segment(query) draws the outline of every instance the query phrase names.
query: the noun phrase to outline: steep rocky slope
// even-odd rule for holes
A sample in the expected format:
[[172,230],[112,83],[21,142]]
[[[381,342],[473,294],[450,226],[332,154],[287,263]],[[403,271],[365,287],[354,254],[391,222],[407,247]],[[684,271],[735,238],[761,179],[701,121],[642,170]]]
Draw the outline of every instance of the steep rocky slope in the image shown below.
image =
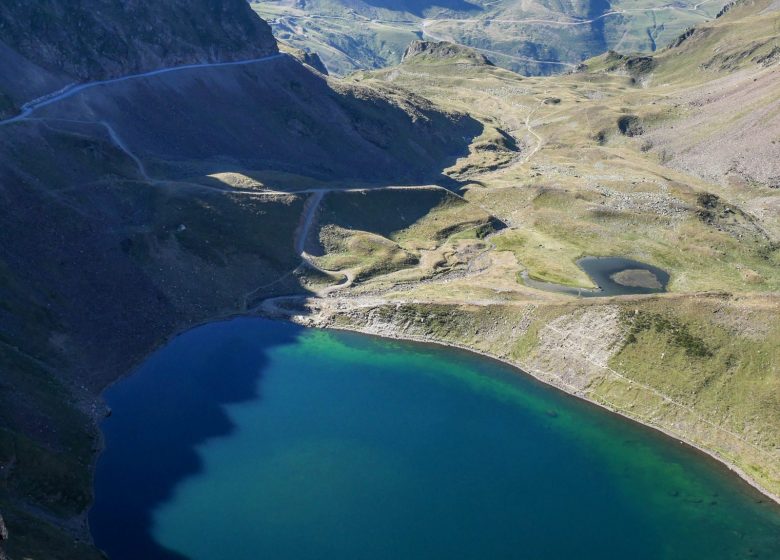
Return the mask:
[[780,24],[780,7],[772,1],[738,1],[712,22],[688,30],[656,55],[639,57],[609,54],[587,62],[588,71],[628,74],[638,86],[651,90],[658,100],[652,106],[645,106],[639,114],[645,121],[643,141],[647,150],[657,154],[668,166],[700,176],[706,180],[748,189],[759,187],[780,188],[780,173],[776,166],[780,158],[780,47],[776,32]]
[[[18,104],[53,90],[52,86],[129,74],[174,65],[256,58],[275,53],[277,48],[266,23],[252,15],[244,0],[214,0],[195,2],[172,0],[153,2],[110,0],[80,0],[69,2],[46,0],[38,2],[11,1],[0,4],[0,52],[5,53],[0,62],[0,98]],[[28,78],[36,73],[32,83]]]

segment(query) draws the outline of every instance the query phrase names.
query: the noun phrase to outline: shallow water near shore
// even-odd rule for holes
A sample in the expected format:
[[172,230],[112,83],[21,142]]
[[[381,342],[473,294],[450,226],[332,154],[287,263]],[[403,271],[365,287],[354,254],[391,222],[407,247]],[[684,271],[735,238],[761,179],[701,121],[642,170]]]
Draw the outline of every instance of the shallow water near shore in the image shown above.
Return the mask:
[[247,318],[206,325],[183,334],[148,358],[136,373],[105,392],[113,413],[102,425],[107,445],[96,470],[96,501],[89,518],[95,540],[114,560],[189,558],[193,560],[315,559],[678,559],[780,558],[780,510],[723,466],[672,439],[545,386],[504,364],[462,351],[341,332],[305,329],[286,323]]

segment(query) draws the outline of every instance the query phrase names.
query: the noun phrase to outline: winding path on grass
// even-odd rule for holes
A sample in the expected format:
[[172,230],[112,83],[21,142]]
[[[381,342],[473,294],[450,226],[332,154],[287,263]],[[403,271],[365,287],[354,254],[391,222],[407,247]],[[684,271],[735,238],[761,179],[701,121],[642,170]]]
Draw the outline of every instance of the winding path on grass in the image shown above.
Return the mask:
[[206,68],[237,66],[269,62],[290,56],[285,53],[277,53],[272,55],[251,59],[237,61],[206,63],[199,63],[169,67],[108,79],[76,84],[71,84],[27,102],[21,106],[21,112],[17,115],[0,121],[0,126],[12,124],[28,120],[47,120],[77,123],[82,124],[97,124],[105,128],[112,142],[129,157],[133,160],[144,180],[154,181],[149,175],[141,159],[133,152],[129,148],[111,124],[106,121],[83,121],[51,117],[47,119],[39,119],[33,118],[33,113],[46,106],[52,105],[96,87],[114,84],[132,80],[158,76],[171,73],[188,70]]
[[56,103],[93,88],[137,79],[150,77],[192,69],[236,66],[267,62],[279,59],[288,55],[284,53],[278,53],[258,58],[228,62],[200,63],[168,67],[141,73],[125,75],[120,77],[77,84],[70,84],[61,89],[47,94],[25,103],[21,107],[21,114],[0,121],[0,126],[10,124],[28,119],[36,110]]

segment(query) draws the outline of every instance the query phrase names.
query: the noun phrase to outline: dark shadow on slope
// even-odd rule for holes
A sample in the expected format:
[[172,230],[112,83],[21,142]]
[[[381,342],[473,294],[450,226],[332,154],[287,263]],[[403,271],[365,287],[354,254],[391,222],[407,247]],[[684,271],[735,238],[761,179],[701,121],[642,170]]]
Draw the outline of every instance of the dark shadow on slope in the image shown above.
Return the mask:
[[434,208],[448,204],[467,204],[444,189],[416,189],[414,190],[391,190],[339,193],[331,193],[322,200],[318,221],[319,225],[331,224],[350,230],[371,232],[390,239],[398,232],[410,227],[429,214]]
[[[481,132],[481,125],[468,117],[442,114],[423,100],[392,99],[393,93],[377,94],[362,88],[333,90],[325,80],[288,58],[263,66],[238,66],[202,74],[182,72],[150,80],[129,80],[119,89],[97,88],[34,114],[41,120],[17,122],[0,128],[0,199],[9,211],[0,214],[0,259],[18,290],[19,309],[12,312],[21,325],[7,340],[38,359],[46,359],[66,385],[97,393],[177,329],[226,313],[240,311],[242,295],[306,294],[305,280],[289,274],[301,262],[292,245],[304,197],[287,197],[277,201],[167,181],[202,170],[281,169],[330,180],[355,180],[387,185],[429,183],[448,180],[440,173],[456,158],[467,153],[470,139]],[[230,431],[218,407],[204,413],[203,425],[185,415],[194,431],[160,436],[157,448],[137,453],[138,468],[153,468],[156,461],[167,465],[167,479],[158,484],[145,477],[134,478],[142,486],[124,485],[134,502],[126,508],[122,532],[144,549],[133,558],[166,557],[148,536],[149,510],[163,501],[177,481],[200,468],[191,449],[201,438]],[[45,308],[55,326],[39,341],[22,335],[41,326],[29,309]],[[240,379],[230,392],[215,394],[221,404],[252,398],[249,379]],[[43,510],[63,489],[52,483],[38,502],[21,492],[12,499]],[[162,394],[156,425],[176,411],[173,395]],[[261,367],[262,356],[240,348],[235,359]],[[33,438],[40,432],[35,425],[9,426],[0,426]],[[20,389],[13,397],[36,409],[36,396]],[[146,182],[136,160],[141,159],[147,172],[160,182]],[[73,470],[88,479],[88,463],[82,462]],[[122,140],[118,143],[103,123],[107,123]],[[217,428],[206,432],[206,418]]]
[[324,77],[309,70],[290,56],[268,62],[179,72],[91,89],[40,111],[37,116],[101,120],[109,123],[131,151],[141,159],[154,178],[183,178],[239,169],[276,170],[323,180],[365,181],[375,184],[418,184],[439,181],[442,170],[467,153],[470,140],[482,132],[482,124],[468,116],[443,113],[428,101],[393,89],[381,92],[364,87],[329,83]]
[[402,12],[407,12],[422,18],[428,12],[432,10],[447,10],[457,12],[466,12],[481,11],[483,7],[464,0],[365,0],[365,4],[378,8]]
[[[26,292],[18,297],[46,309],[67,339],[62,348],[48,349],[56,354],[66,349],[66,363],[78,364],[79,383],[99,391],[171,332],[189,323],[241,308],[240,295],[272,282],[300,264],[292,243],[305,197],[291,197],[280,200],[236,195],[211,189],[172,185],[151,185],[139,180],[133,161],[112,143],[100,128],[90,124],[79,130],[53,128],[34,122],[0,128],[0,196],[9,212],[0,213],[0,254],[11,278]],[[22,347],[37,356],[42,350],[27,347],[26,341]],[[302,286],[286,286],[287,290],[305,292]]]
[[594,20],[590,25],[592,32],[592,45],[589,56],[597,55],[607,50],[608,45],[606,29],[607,22],[607,18],[602,16],[612,9],[609,0],[590,0],[588,7],[587,17]]
[[[301,329],[293,324],[237,319],[232,321],[209,324],[180,335],[145,361],[135,373],[106,392],[106,398],[114,413],[101,424],[107,445],[98,462],[95,478],[96,500],[90,512],[90,523],[96,545],[108,553],[112,560],[177,560],[183,557],[162,547],[152,535],[152,519],[155,509],[169,500],[179,483],[202,472],[204,468],[196,448],[208,439],[225,437],[234,431],[234,426],[225,410],[227,405],[261,399],[263,373],[271,349],[293,343]],[[208,538],[208,517],[205,517],[203,539]]]

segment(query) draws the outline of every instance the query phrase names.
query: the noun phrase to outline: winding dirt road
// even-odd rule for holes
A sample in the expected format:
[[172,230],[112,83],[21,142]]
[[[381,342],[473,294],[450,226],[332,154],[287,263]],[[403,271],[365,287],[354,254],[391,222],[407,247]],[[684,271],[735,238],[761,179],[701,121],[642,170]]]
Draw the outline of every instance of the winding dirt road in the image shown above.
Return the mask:
[[211,63],[201,63],[169,67],[136,74],[132,74],[109,79],[70,85],[30,101],[22,105],[20,114],[0,121],[0,126],[14,123],[27,119],[38,109],[58,102],[93,88],[141,78],[151,77],[191,69],[234,66],[262,63],[276,60],[289,55],[281,53],[263,57],[239,61]]

